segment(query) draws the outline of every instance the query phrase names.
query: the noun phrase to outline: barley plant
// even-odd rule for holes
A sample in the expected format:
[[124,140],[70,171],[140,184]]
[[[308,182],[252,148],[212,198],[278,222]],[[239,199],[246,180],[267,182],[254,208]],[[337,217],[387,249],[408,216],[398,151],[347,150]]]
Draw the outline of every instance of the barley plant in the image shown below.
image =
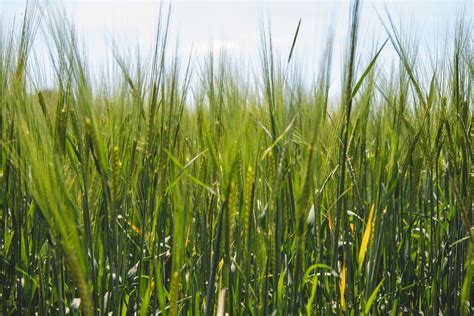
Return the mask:
[[[332,47],[330,40],[320,64],[320,71],[312,85],[300,79],[293,55],[278,59],[273,49],[270,28],[262,22],[259,69],[245,74],[225,51],[210,53],[202,64],[170,52],[170,8],[161,7],[152,54],[149,59],[113,50],[116,71],[113,81],[96,79],[73,26],[60,12],[31,1],[15,28],[0,30],[0,314],[36,315],[148,315],[255,315],[384,314],[473,315],[474,292],[472,277],[474,269],[474,167],[473,82],[474,70],[473,39],[469,22],[460,18],[446,42],[446,54],[430,63],[416,56],[416,50],[389,16],[384,21],[387,40],[374,49],[368,62],[360,62],[358,45],[361,2],[352,1],[341,91],[336,99],[330,98]],[[54,90],[40,90],[41,66],[34,57],[33,42],[40,32],[47,38],[55,85]],[[377,61],[387,47],[395,51],[398,59],[384,72]],[[295,27],[291,50],[298,44],[299,23]]]

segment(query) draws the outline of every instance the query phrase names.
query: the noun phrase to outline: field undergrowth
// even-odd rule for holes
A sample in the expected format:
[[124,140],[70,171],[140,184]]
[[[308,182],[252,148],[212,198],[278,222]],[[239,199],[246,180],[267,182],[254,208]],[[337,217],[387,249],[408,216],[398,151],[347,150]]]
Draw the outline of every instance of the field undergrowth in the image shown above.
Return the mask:
[[[225,53],[210,54],[203,65],[167,54],[169,15],[164,8],[161,13],[153,53],[148,61],[113,52],[119,71],[113,82],[95,83],[75,31],[64,16],[31,3],[25,12],[21,32],[6,29],[0,36],[0,300],[1,314],[42,315],[91,314],[244,315],[388,314],[473,315],[474,228],[473,83],[474,67],[471,26],[461,19],[446,45],[448,54],[432,64],[418,58],[390,18],[386,24],[387,42],[374,50],[371,60],[361,65],[358,61],[358,43],[361,3],[353,1],[341,92],[334,103],[329,96],[332,56],[330,41],[322,59],[316,82],[311,87],[292,72],[292,53],[283,64],[274,55],[269,28],[262,27],[260,71],[245,76]],[[41,90],[34,74],[42,69],[32,58],[32,44],[41,25],[47,30],[56,86],[54,92]],[[379,53],[391,45],[399,57],[390,70],[383,72],[378,64]],[[296,24],[292,48],[298,43]]]

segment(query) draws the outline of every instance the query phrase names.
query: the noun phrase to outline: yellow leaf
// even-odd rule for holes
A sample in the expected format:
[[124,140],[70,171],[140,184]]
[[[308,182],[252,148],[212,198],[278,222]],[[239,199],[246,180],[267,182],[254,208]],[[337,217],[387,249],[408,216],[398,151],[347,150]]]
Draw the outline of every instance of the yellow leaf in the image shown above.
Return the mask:
[[331,212],[331,211],[328,211],[328,224],[331,232],[332,230],[333,232],[334,226],[332,219]]
[[131,228],[134,232],[140,235],[142,235],[141,229],[135,225],[129,220],[126,221],[127,223]]
[[189,240],[190,230],[190,226],[189,226],[186,233],[185,242],[185,247],[187,247],[189,243],[190,239]]
[[373,203],[370,211],[369,216],[363,236],[359,252],[358,261],[359,272],[361,270],[364,260],[369,240],[371,235],[372,227],[372,222],[375,208],[375,204],[374,205]]
[[220,273],[220,271],[221,271],[224,264],[224,258],[222,258],[219,263],[218,266],[218,273]]
[[343,258],[342,268],[341,275],[340,283],[339,287],[340,291],[340,302],[342,310],[345,311],[346,306],[345,305],[345,296],[346,278],[346,267],[345,258]]

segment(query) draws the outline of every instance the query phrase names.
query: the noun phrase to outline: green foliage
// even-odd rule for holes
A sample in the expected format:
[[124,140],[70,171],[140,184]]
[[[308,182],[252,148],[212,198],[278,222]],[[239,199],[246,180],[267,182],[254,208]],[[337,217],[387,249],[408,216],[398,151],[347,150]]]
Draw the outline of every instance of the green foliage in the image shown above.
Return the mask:
[[[474,139],[472,82],[474,65],[471,30],[460,22],[454,40],[451,60],[439,61],[425,85],[419,67],[390,19],[386,41],[376,50],[363,71],[357,71],[357,43],[360,8],[357,0],[353,5],[341,107],[330,103],[328,95],[332,49],[329,40],[316,84],[308,90],[290,75],[298,33],[304,22],[298,22],[287,64],[280,66],[274,57],[270,33],[262,27],[261,70],[249,84],[227,56],[211,54],[200,71],[195,71],[191,60],[169,59],[167,50],[169,14],[162,10],[150,67],[113,51],[120,70],[113,88],[93,85],[73,29],[61,15],[46,13],[58,91],[32,91],[29,74],[36,69],[30,53],[40,16],[37,5],[28,7],[18,40],[14,33],[0,37],[0,281],[0,314],[149,314],[234,315],[356,314],[472,314],[472,285],[474,238],[473,222],[474,162],[472,143]],[[400,66],[385,76],[376,66],[381,51],[391,43],[400,57]]]

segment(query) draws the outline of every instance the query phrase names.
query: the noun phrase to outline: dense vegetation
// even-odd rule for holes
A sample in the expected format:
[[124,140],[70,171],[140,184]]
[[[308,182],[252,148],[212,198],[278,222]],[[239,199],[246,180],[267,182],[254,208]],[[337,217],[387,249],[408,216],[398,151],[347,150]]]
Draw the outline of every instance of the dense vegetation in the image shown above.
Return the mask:
[[[0,39],[0,182],[0,313],[6,314],[150,314],[234,315],[344,314],[443,314],[472,316],[474,251],[473,208],[474,185],[473,148],[474,137],[472,80],[474,71],[471,28],[461,20],[447,46],[448,55],[437,59],[429,69],[427,61],[419,60],[390,21],[386,24],[388,41],[379,47],[362,70],[356,71],[360,3],[353,2],[342,92],[334,105],[328,97],[331,78],[331,44],[324,55],[319,76],[311,87],[293,72],[291,53],[286,64],[275,61],[269,28],[263,28],[261,44],[261,72],[245,76],[225,54],[211,54],[202,67],[166,54],[169,15],[162,13],[151,60],[131,59],[115,51],[114,58],[120,70],[113,82],[95,83],[71,25],[59,14],[39,14],[39,6],[29,5],[20,32],[4,32]],[[37,79],[42,67],[29,57],[42,15],[50,42],[58,92],[40,91]],[[393,46],[400,59],[390,71],[384,72],[376,65],[380,50]]]

